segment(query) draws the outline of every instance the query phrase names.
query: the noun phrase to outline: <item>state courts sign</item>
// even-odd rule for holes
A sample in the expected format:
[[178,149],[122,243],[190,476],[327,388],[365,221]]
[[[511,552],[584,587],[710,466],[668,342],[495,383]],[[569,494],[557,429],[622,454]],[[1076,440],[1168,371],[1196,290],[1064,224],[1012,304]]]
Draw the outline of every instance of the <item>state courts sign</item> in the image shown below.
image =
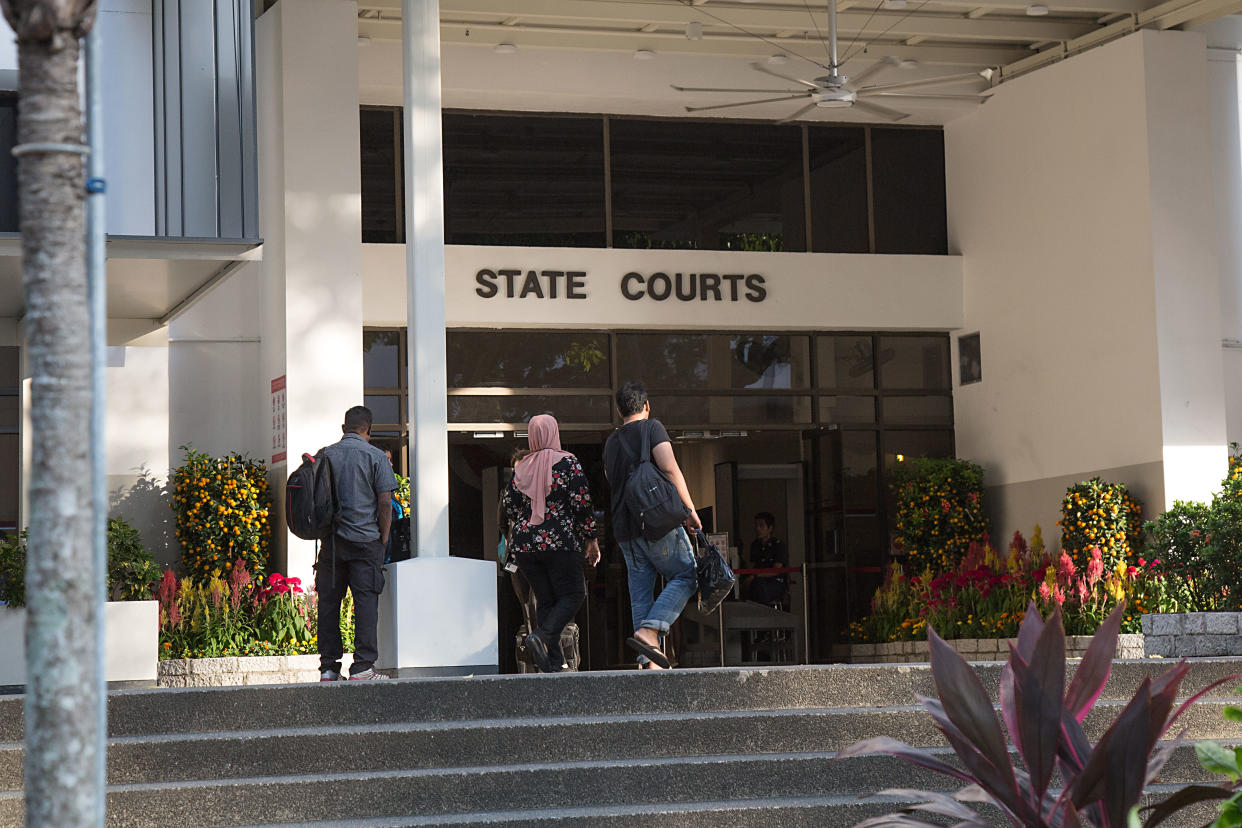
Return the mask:
[[[962,259],[954,256],[886,256],[831,254],[462,246],[446,246],[446,316],[449,327],[584,327],[610,329],[905,329],[948,330],[962,325]],[[403,245],[363,245],[364,311],[365,325],[402,325],[405,321],[405,262]]]

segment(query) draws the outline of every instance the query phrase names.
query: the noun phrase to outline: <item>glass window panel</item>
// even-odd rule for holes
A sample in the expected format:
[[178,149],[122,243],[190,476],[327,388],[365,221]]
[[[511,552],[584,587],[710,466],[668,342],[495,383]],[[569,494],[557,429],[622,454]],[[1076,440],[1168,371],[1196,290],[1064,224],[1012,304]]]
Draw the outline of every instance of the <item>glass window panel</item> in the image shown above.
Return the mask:
[[872,336],[836,335],[817,337],[817,384],[820,388],[829,389],[837,388],[870,389],[875,388]]
[[17,434],[0,434],[0,468],[8,470],[7,474],[0,474],[0,528],[16,528],[18,518],[19,478],[17,471],[19,466],[20,440]]
[[867,253],[870,249],[867,209],[867,196],[865,132],[862,128],[810,126],[808,132],[811,202],[812,252]]
[[371,409],[374,423],[388,425],[401,424],[403,421],[400,415],[400,398],[395,395],[365,395],[364,404]]
[[811,398],[799,396],[700,396],[656,395],[651,400],[652,414],[667,425],[689,425],[705,427],[718,427],[732,425],[780,425],[811,423]]
[[842,433],[842,465],[845,508],[847,512],[867,512],[876,510],[878,503],[877,440],[875,432],[867,431],[847,431]]
[[871,566],[882,563],[888,546],[887,533],[879,517],[857,517],[847,516],[844,521],[845,544],[852,564],[856,566]]
[[362,241],[372,243],[395,243],[403,240],[403,229],[400,218],[403,199],[403,188],[398,148],[401,144],[400,119],[402,111],[388,108],[363,108],[360,112],[360,136],[362,223]]
[[910,390],[948,390],[951,386],[949,355],[949,342],[947,336],[891,336],[879,338],[879,355],[881,387],[887,389]]
[[769,335],[735,335],[679,334],[624,334],[618,336],[619,375],[623,378],[633,378],[643,382],[650,389],[801,389],[809,387],[809,338],[805,336]]
[[678,121],[650,121],[621,118],[610,121],[612,202],[615,247],[723,250],[805,250],[805,229],[801,130],[795,125]]
[[15,94],[0,95],[0,232],[19,232],[17,172],[17,160],[10,152],[18,141],[18,100]]
[[17,388],[20,384],[20,348],[13,346],[0,346],[0,389],[7,388]]
[[874,397],[841,396],[821,397],[819,401],[819,421],[824,424],[842,424],[873,423],[876,419]]
[[876,252],[900,254],[947,254],[947,230],[945,180],[944,134],[938,129],[898,129],[872,128],[871,135],[872,172]]
[[449,387],[504,387],[527,388],[552,387],[579,388],[608,388],[610,384],[608,335],[599,333],[576,331],[547,332],[519,331],[456,332],[450,330],[447,334],[447,370]]
[[15,429],[19,428],[21,419],[20,398],[16,396],[4,395],[0,395],[0,431]]
[[945,396],[929,397],[904,396],[900,397],[887,397],[882,401],[885,424],[948,425],[953,424],[953,409],[952,398]]
[[[885,470],[891,470],[898,462],[904,462],[923,457],[946,458],[954,456],[954,445],[953,432],[948,430],[886,430],[884,439],[885,449]],[[898,460],[899,455],[903,460]]]
[[604,125],[601,118],[537,117],[448,113],[443,116],[445,225],[446,243],[570,247],[605,247]]
[[450,423],[524,423],[537,414],[551,414],[561,423],[591,423],[610,424],[613,403],[610,396],[545,396],[531,395],[509,396],[478,396],[454,395],[448,397],[448,417]]
[[404,386],[400,370],[400,345],[401,337],[399,331],[384,331],[364,330],[364,386],[370,388],[398,388]]

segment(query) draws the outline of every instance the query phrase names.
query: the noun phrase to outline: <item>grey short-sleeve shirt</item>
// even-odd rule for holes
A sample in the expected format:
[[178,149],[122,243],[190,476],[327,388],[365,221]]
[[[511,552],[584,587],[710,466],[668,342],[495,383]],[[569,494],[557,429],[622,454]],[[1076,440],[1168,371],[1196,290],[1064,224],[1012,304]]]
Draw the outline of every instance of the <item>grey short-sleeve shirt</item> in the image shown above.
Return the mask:
[[327,446],[324,451],[330,462],[340,508],[340,517],[337,534],[348,541],[365,542],[378,540],[380,536],[377,513],[379,499],[398,487],[390,462],[383,451],[369,443],[360,434],[346,433],[338,443]]

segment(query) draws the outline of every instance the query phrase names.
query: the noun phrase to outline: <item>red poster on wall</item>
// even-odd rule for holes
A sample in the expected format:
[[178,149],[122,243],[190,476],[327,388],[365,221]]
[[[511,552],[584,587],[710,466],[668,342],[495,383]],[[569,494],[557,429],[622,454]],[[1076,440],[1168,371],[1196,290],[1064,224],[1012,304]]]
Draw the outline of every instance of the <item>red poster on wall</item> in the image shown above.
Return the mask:
[[286,376],[283,375],[271,381],[272,455],[271,462],[274,465],[287,461],[287,411]]

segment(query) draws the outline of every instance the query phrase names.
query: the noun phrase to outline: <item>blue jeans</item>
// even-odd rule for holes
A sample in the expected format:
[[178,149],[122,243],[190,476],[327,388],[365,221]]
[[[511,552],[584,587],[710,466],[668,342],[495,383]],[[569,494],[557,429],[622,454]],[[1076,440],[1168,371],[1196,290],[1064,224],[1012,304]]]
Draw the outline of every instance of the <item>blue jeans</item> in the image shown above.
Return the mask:
[[[661,641],[688,601],[698,590],[696,561],[691,544],[684,528],[678,527],[660,539],[650,542],[641,537],[618,543],[626,560],[633,624],[635,631],[642,628],[654,629],[660,636]],[[663,576],[666,582],[658,597],[653,599],[657,576]],[[645,661],[646,657],[640,656],[639,661]]]

